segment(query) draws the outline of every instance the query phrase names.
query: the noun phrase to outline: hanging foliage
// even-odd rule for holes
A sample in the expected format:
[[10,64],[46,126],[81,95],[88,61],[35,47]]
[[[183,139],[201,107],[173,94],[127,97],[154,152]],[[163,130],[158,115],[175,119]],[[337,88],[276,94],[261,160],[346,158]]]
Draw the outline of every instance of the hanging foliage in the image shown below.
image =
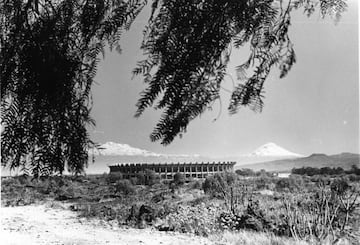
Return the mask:
[[62,174],[66,167],[71,172],[77,174],[82,172],[88,161],[88,151],[94,144],[90,139],[87,131],[87,127],[94,124],[94,120],[89,116],[92,103],[90,90],[95,76],[100,53],[104,54],[104,48],[106,44],[120,52],[119,42],[122,32],[130,27],[132,22],[144,5],[144,2],[135,0],[125,1],[109,0],[105,1],[95,0],[68,0],[60,1],[38,0],[29,1],[17,0],[5,0],[0,3],[1,28],[2,32],[0,62],[2,139],[1,144],[1,158],[2,166],[7,166],[12,170],[18,168],[35,176],[48,175],[56,173]]
[[[95,144],[90,140],[87,130],[95,121],[89,116],[92,104],[91,91],[100,54],[104,55],[104,45],[121,52],[119,41],[123,32],[129,29],[131,24],[147,2],[143,0],[5,0],[0,2],[0,24],[1,30],[0,51],[1,113],[1,165],[13,169],[20,169],[35,176],[48,175],[56,173],[62,174],[66,169],[75,174],[82,173],[88,161],[88,150]],[[291,22],[290,14],[293,10],[301,8],[310,16],[318,5],[322,16],[329,15],[338,18],[347,7],[343,0],[295,0],[291,1],[273,0],[153,0],[151,17],[145,29],[142,48],[147,58],[139,63],[133,74],[142,74],[147,87],[138,102],[136,116],[140,116],[146,108],[153,106],[164,111],[151,136],[151,141],[161,140],[163,144],[170,144],[176,136],[184,132],[189,122],[201,114],[221,97],[219,93],[230,57],[232,47],[243,48],[246,43],[250,45],[250,55],[245,63],[237,67],[238,83],[234,88],[229,106],[230,113],[236,113],[239,107],[248,106],[255,110],[261,110],[263,105],[263,85],[271,69],[277,66],[280,70],[280,77],[284,77],[296,61],[295,53],[287,32]]]
[[144,33],[144,40],[141,48],[148,58],[139,62],[137,68],[133,70],[135,75],[143,75],[147,87],[142,93],[137,105],[136,116],[140,116],[145,109],[152,106],[163,111],[161,118],[150,137],[153,142],[159,140],[165,145],[171,143],[176,136],[186,131],[189,122],[200,115],[216,101],[220,98],[220,90],[233,47],[238,49],[250,46],[250,55],[244,63],[237,66],[237,83],[234,88],[228,108],[231,114],[236,113],[240,107],[247,106],[256,111],[261,111],[263,106],[263,85],[271,70],[275,67],[280,68],[280,78],[285,76],[296,61],[295,50],[287,32],[291,24],[291,11],[302,8],[307,15],[311,15],[317,6],[323,16],[330,15],[338,19],[346,7],[345,1],[337,0],[322,0],[318,1],[304,0],[283,1],[267,0],[162,0],[153,1],[152,10],[152,15]]

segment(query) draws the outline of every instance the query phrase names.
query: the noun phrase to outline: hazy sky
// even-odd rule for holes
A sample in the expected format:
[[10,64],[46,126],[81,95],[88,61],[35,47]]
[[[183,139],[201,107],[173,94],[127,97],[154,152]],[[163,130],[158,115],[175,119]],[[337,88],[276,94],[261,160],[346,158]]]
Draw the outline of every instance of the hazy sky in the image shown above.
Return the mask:
[[[213,156],[245,154],[268,142],[273,142],[291,151],[306,155],[315,152],[321,152],[329,154],[344,152],[359,152],[359,108],[358,11],[357,1],[348,1],[350,7],[336,26],[331,19],[322,20],[317,12],[309,20],[301,11],[292,14],[292,25],[290,29],[290,37],[294,44],[297,62],[286,78],[280,80],[277,67],[265,84],[265,105],[262,113],[255,113],[247,108],[242,108],[237,115],[230,116],[226,110],[229,100],[229,94],[223,93],[221,114],[219,118],[219,103],[215,104],[213,111],[208,111],[189,125],[187,132],[182,138],[176,138],[171,145],[164,147],[158,142],[152,143],[148,138],[161,113],[150,108],[138,119],[134,118],[135,105],[140,93],[145,87],[140,76],[132,79],[131,71],[143,57],[139,47],[142,40],[142,30],[149,16],[149,11],[143,11],[129,32],[125,33],[122,39],[122,54],[107,52],[105,58],[100,64],[93,91],[94,105],[92,114],[97,123],[96,128],[90,130],[92,139],[100,143],[111,141],[130,144],[132,146],[160,153],[175,154],[197,154]],[[246,59],[248,50],[233,50],[228,72],[236,80],[234,67]],[[229,76],[224,83],[224,87],[232,88]]]

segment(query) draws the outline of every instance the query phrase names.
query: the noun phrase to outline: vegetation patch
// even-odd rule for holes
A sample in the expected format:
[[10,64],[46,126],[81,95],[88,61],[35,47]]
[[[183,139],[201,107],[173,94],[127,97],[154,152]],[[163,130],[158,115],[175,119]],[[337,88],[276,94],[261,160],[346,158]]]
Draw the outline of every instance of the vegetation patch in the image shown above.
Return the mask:
[[35,203],[49,201],[53,204],[61,202],[60,206],[69,208],[83,217],[94,218],[124,226],[140,228],[152,227],[161,231],[173,231],[201,236],[211,237],[217,234],[224,242],[229,240],[242,244],[252,244],[247,234],[257,234],[259,241],[270,239],[271,243],[253,243],[258,244],[321,244],[325,242],[333,243],[340,240],[355,244],[360,238],[359,228],[360,224],[360,183],[352,180],[346,172],[339,176],[307,176],[293,175],[286,179],[280,178],[264,173],[250,177],[232,173],[211,176],[202,181],[198,180],[187,182],[180,175],[172,182],[161,182],[156,180],[145,185],[141,176],[132,180],[124,179],[119,175],[70,176],[39,178],[35,179],[24,176],[2,178],[2,206],[28,205]]

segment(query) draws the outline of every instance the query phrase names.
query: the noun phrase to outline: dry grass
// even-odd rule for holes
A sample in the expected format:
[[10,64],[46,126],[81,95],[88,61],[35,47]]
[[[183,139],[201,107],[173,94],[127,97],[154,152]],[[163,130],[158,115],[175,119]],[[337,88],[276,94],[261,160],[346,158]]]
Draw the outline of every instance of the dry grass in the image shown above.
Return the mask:
[[237,245],[308,245],[311,244],[304,241],[298,241],[291,239],[282,237],[278,237],[268,233],[264,233],[247,231],[226,231],[220,235],[215,235],[210,237],[211,240],[217,241],[218,244]]
[[241,230],[239,231],[224,231],[223,233],[210,236],[209,235],[209,239],[213,241],[218,245],[315,245],[313,244],[320,245],[349,245],[360,244],[360,241],[350,241],[344,238],[337,240],[335,243],[327,239],[325,239],[320,242],[316,242],[315,240],[311,241],[297,240],[285,237],[279,237],[274,235],[270,233],[254,232],[250,231]]

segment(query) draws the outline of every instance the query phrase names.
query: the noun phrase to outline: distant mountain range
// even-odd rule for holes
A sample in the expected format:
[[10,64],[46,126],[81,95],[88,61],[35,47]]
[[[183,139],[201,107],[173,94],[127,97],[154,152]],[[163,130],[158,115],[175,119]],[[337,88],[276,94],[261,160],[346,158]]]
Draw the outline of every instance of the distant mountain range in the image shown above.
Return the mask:
[[112,142],[110,141],[100,145],[99,150],[97,149],[92,150],[94,151],[90,151],[90,154],[93,154],[97,156],[127,156],[148,157],[176,157],[174,158],[183,157],[198,157],[199,155],[174,154],[162,154],[153,152],[130,146],[131,145],[125,144]]
[[126,163],[160,163],[183,162],[190,162],[209,161],[208,158],[201,157],[195,154],[194,155],[180,154],[163,154],[150,151],[134,147],[127,144],[112,142],[107,142],[100,145],[99,150],[95,149],[89,151],[90,159],[93,154],[95,157],[95,162],[89,161],[88,166],[86,172],[90,174],[99,173],[109,172],[108,166],[110,165]]
[[[110,141],[100,145],[99,151],[97,148],[90,152],[90,154],[98,155],[103,156],[133,156],[156,157],[199,157],[199,155],[187,155],[185,154],[181,155],[165,154],[161,154],[142,149],[131,146],[127,144],[117,143]],[[279,146],[274,143],[270,142],[263,145],[259,147],[249,154],[241,155],[241,157],[254,157],[258,158],[265,157],[273,157],[277,158],[290,157],[301,157],[302,155],[289,151]]]
[[152,156],[156,157],[162,155],[156,153],[141,149],[133,147],[127,144],[124,144],[112,142],[107,142],[99,146],[101,147],[99,149],[94,149],[94,155],[109,156],[143,156],[147,157],[148,156]]
[[302,155],[289,151],[274,143],[267,143],[257,148],[249,154],[229,156],[212,157],[197,155],[198,154],[191,155],[181,154],[183,155],[169,154],[161,154],[138,148],[126,144],[111,142],[106,142],[100,146],[100,150],[95,150],[92,152],[95,156],[95,164],[89,163],[89,166],[87,170],[88,173],[102,173],[108,171],[108,165],[124,163],[150,163],[193,162],[207,162],[230,161],[235,161],[239,164],[235,164],[235,168],[241,168],[248,165],[242,165],[244,164],[256,164],[256,163],[282,159],[298,158],[302,156]]
[[[324,154],[314,154],[305,158],[300,154],[289,151],[273,143],[268,143],[259,147],[249,154],[213,157],[199,155],[195,154],[191,155],[183,154],[161,154],[138,148],[126,144],[111,142],[106,142],[100,146],[99,150],[94,149],[89,151],[90,156],[95,155],[95,163],[90,160],[86,171],[88,174],[109,172],[108,166],[111,165],[125,163],[162,163],[201,162],[236,161],[235,169],[244,168],[250,168],[256,170],[264,169],[268,171],[289,171],[294,167],[298,168],[303,166],[322,167],[326,166],[333,167],[341,167],[345,169],[349,168],[354,164],[359,164],[359,154],[345,153],[328,156]],[[7,169],[2,168],[1,175],[4,176],[10,174]]]
[[335,155],[317,154],[313,154],[307,157],[304,157],[292,159],[285,159],[248,164],[237,166],[237,168],[248,168],[252,169],[256,171],[263,169],[267,171],[280,171],[282,172],[289,171],[293,168],[310,167],[314,167],[318,168],[325,167],[341,167],[345,169],[349,169],[352,165],[356,165],[360,167],[360,155],[351,153],[342,153]]

